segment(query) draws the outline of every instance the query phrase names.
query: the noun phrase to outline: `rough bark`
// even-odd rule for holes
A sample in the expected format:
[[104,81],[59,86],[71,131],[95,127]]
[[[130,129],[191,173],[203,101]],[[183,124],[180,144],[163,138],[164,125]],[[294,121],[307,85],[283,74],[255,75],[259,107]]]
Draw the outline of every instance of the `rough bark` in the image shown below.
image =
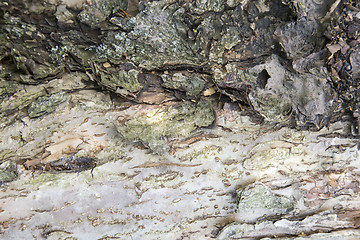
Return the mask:
[[174,1],[76,0],[16,1],[0,2],[0,183],[0,239],[294,239],[360,239],[360,216],[359,193],[360,154],[358,128],[360,61],[360,5],[357,1],[296,0],[248,1],[234,0]]

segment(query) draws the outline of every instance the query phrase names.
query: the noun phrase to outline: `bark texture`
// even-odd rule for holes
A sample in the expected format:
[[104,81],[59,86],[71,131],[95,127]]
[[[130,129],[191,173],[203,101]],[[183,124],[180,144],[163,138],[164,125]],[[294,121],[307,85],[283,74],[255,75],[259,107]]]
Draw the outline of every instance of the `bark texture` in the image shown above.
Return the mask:
[[61,0],[29,1],[8,0],[0,3],[0,217],[0,239],[286,239],[360,239],[360,147],[359,143],[360,5],[357,1],[295,0],[195,0],[191,1]]

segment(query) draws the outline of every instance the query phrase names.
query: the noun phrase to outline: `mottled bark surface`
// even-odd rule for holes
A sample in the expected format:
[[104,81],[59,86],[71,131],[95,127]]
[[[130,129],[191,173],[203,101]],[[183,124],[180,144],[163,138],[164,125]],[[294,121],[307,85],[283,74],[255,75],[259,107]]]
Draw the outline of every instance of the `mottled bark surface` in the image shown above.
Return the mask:
[[0,223],[0,239],[277,239],[360,239],[360,159],[358,123],[360,62],[360,5],[357,1],[294,0],[252,1],[238,0],[170,1],[80,0],[10,1],[0,3]]

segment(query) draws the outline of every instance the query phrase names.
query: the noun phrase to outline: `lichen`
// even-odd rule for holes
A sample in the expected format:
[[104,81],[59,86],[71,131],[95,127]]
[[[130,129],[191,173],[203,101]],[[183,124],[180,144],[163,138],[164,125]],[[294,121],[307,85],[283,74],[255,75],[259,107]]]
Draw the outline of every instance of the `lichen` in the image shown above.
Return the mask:
[[209,11],[220,12],[224,10],[225,5],[225,1],[223,0],[197,0],[195,1],[194,12],[198,14],[202,14]]
[[58,92],[60,93],[53,94],[50,96],[40,97],[35,101],[31,103],[28,109],[29,117],[32,118],[38,117],[55,111],[57,105],[61,104],[67,100],[67,97],[64,92]]
[[[90,239],[126,238],[131,239],[214,239],[220,228],[230,221],[240,221],[223,228],[218,239],[264,239],[288,236],[292,238],[319,238],[318,232],[329,234],[323,239],[341,239],[359,224],[356,216],[360,189],[358,185],[359,159],[357,130],[349,137],[347,124],[352,124],[341,114],[350,114],[351,121],[358,119],[357,86],[345,92],[355,100],[355,104],[333,94],[328,81],[330,76],[337,80],[331,87],[342,87],[360,73],[356,49],[357,25],[350,23],[360,16],[354,3],[351,9],[340,1],[310,0],[253,0],[130,1],[128,5],[139,2],[139,15],[129,17],[124,13],[126,0],[14,0],[0,2],[0,179],[7,184],[1,185],[0,236],[5,239],[73,239],[85,236]],[[315,132],[290,128],[288,124],[317,120],[318,116],[330,116],[329,127]],[[341,33],[328,41],[345,44],[328,59],[325,43],[317,42],[319,34],[332,38],[324,29],[329,23]],[[307,66],[300,72],[289,58],[298,60],[317,50],[324,51],[324,59],[314,60],[313,69]],[[100,160],[93,172],[81,164],[76,165],[84,172],[76,173],[62,173],[75,170],[70,161],[72,155]],[[269,121],[295,120],[277,124],[259,123],[260,115]],[[321,30],[313,22],[301,23],[315,18],[320,9]],[[341,14],[348,19],[343,27],[333,25]],[[340,99],[344,101],[345,113],[331,106]],[[326,67],[332,72],[321,71],[319,66]],[[341,2],[336,9],[329,5]],[[323,17],[328,10],[331,18]],[[16,179],[15,163],[19,171]],[[241,188],[240,195],[233,194]]]
[[235,234],[235,236],[239,233],[250,231],[255,231],[255,226],[251,224],[242,224],[235,222],[234,222],[224,227],[226,228],[222,229],[217,238],[217,240],[227,240],[231,239]]
[[40,91],[29,93],[24,92],[20,92],[20,93],[18,98],[11,98],[7,101],[2,101],[0,104],[0,109],[4,112],[6,111],[11,112],[15,110],[19,110],[23,109],[37,99],[35,98],[37,98],[46,94],[46,91],[43,89],[38,90]]
[[49,94],[47,88],[51,89],[51,93],[54,94],[63,91],[73,90],[80,89],[84,88],[85,84],[81,81],[84,79],[87,79],[87,75],[85,73],[76,72],[64,75],[62,79],[57,81],[52,81],[47,84],[42,85],[43,87],[34,86],[30,86],[25,89],[17,90],[16,97],[14,96],[7,98],[7,101],[2,101],[0,104],[0,110],[4,113],[8,112],[12,112],[23,109],[27,107],[38,98]]
[[133,116],[123,124],[117,124],[118,131],[122,134],[123,137],[129,141],[135,142],[138,141],[142,142],[155,152],[161,153],[169,149],[166,138],[188,137],[192,131],[200,127],[206,127],[213,123],[214,119],[214,114],[210,103],[205,101],[201,101],[196,104],[187,102],[174,105],[164,109],[155,109],[146,113],[139,113]]
[[167,6],[162,2],[153,1],[155,2],[146,2],[146,8],[133,18],[129,19],[128,24],[132,26],[128,33],[120,32],[109,32],[101,45],[97,47],[98,58],[102,59],[106,58],[113,62],[118,60],[125,55],[128,60],[133,62],[137,65],[148,70],[162,67],[165,65],[188,64],[197,64],[201,62],[201,58],[194,50],[191,44],[180,36],[176,28],[176,24],[179,24],[177,20],[173,18],[172,14],[180,8],[177,3]]
[[240,33],[239,29],[237,27],[233,26],[234,27],[228,27],[222,35],[222,36],[217,43],[218,44],[213,44],[209,56],[211,60],[220,64],[221,64],[223,60],[222,57],[224,53],[230,50],[239,43],[241,42]]
[[202,79],[198,77],[193,75],[189,76],[186,76],[181,73],[176,73],[172,76],[166,75],[161,76],[163,77],[163,82],[162,86],[166,88],[175,89],[182,91],[185,91],[186,95],[189,96],[198,96],[201,92],[203,89],[205,85],[205,81]]
[[[4,97],[9,96],[15,93],[17,89],[17,84],[14,82],[10,81],[0,80],[0,98]],[[1,65],[0,67],[0,72],[1,70]]]
[[[282,122],[288,119],[290,114],[291,114],[292,106],[290,100],[287,96],[271,94],[267,94],[262,96],[259,94],[256,98],[256,100],[252,101],[254,108],[259,111],[261,115],[265,117],[266,120],[271,121]],[[253,100],[252,96],[250,96],[250,99]]]
[[0,164],[0,185],[5,182],[9,182],[12,181],[17,178],[17,174],[16,165],[14,162],[10,161],[7,161]]
[[285,213],[293,209],[294,205],[293,201],[286,197],[282,196],[278,196],[272,193],[268,188],[261,184],[256,184],[253,187],[244,191],[241,191],[241,196],[239,201],[238,210],[241,215],[241,211],[247,211],[250,209],[263,209],[263,208],[271,210],[277,213]]
[[110,15],[111,14],[121,9],[125,10],[127,6],[127,0],[95,0],[91,5],[87,5],[85,9],[78,15],[78,19],[82,22],[94,28],[101,26],[101,22],[102,24]]
[[85,67],[89,66],[91,60],[95,59],[95,45],[86,45],[80,44],[84,41],[82,37],[77,31],[71,30],[64,33],[53,35],[58,38],[61,43],[61,46],[55,46],[51,48],[51,53],[50,58],[54,61],[54,65],[58,67],[63,67],[64,60],[69,57],[69,53],[79,61]]
[[100,83],[109,89],[115,92],[119,93],[124,96],[128,95],[130,93],[134,93],[139,91],[142,89],[142,85],[139,83],[138,78],[139,71],[132,69],[133,70],[125,71],[121,70],[110,72],[110,74],[109,74],[105,72],[100,72],[100,74],[101,78]]
[[0,32],[5,34],[1,38],[0,42],[2,42],[4,37],[7,40],[4,46],[7,53],[7,57],[11,58],[7,61],[3,61],[4,67],[10,79],[17,82],[21,82],[31,84],[35,84],[49,76],[53,76],[61,72],[64,67],[63,62],[54,61],[48,51],[47,47],[46,36],[38,30],[36,24],[25,23],[20,17],[5,16]]
[[30,179],[29,183],[35,186],[41,186],[45,185],[50,186],[60,186],[64,187],[66,186],[70,186],[70,184],[68,180],[68,176],[71,175],[78,174],[76,173],[43,173]]

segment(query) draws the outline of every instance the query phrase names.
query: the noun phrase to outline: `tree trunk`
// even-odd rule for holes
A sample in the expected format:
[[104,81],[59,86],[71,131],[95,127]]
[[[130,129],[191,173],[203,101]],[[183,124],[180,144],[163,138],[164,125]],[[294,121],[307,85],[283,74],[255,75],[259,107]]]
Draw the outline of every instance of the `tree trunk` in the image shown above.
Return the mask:
[[206,0],[202,1],[68,0],[54,1],[11,0],[0,3],[0,184],[0,239],[305,239],[360,239],[360,186],[359,114],[360,42],[360,5],[357,1],[295,0],[284,1]]

